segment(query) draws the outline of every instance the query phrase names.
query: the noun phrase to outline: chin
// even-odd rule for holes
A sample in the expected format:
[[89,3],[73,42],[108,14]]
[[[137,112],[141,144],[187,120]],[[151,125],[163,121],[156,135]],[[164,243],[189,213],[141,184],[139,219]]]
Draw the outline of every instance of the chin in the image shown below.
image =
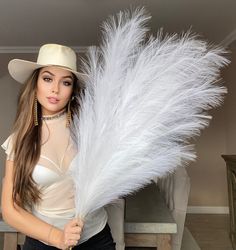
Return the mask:
[[59,112],[63,109],[64,109],[64,107],[60,107],[48,108],[46,107],[42,109],[43,116],[44,115],[52,115]]

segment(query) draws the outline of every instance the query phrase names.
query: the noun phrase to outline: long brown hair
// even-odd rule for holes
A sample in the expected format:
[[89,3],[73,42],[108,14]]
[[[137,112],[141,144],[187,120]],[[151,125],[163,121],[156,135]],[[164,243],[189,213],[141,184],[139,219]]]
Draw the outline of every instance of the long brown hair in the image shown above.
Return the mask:
[[[39,68],[32,75],[28,81],[24,84],[18,99],[18,107],[15,121],[13,129],[13,141],[14,163],[13,190],[13,201],[21,207],[28,209],[32,208],[32,205],[40,201],[40,191],[32,177],[33,170],[39,159],[41,151],[41,134],[42,126],[41,115],[42,117],[41,109],[41,105],[37,102],[38,112],[38,126],[35,126],[34,121],[35,95],[36,96],[37,81],[40,70]],[[71,102],[71,110],[72,116],[79,113],[79,106],[78,99],[74,98]],[[76,78],[73,74],[74,80],[72,96],[79,96],[80,92],[80,88]]]

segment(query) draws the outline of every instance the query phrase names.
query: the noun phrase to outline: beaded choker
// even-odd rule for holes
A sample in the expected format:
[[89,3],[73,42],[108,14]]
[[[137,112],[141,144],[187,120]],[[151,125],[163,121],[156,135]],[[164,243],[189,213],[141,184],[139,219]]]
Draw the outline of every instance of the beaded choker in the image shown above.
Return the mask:
[[66,110],[64,110],[59,113],[52,115],[42,116],[42,120],[55,120],[59,118],[65,114],[66,112]]

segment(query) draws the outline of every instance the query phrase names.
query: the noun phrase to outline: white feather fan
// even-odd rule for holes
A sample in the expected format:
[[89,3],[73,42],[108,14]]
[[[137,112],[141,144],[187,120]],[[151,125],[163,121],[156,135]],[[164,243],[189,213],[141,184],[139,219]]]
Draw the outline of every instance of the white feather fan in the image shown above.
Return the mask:
[[225,52],[221,48],[209,47],[207,43],[188,32],[182,36],[172,35],[163,36],[162,32],[158,33],[156,38],[152,37],[147,38],[147,29],[145,25],[150,18],[142,8],[132,12],[120,12],[116,17],[112,17],[103,25],[103,43],[99,49],[91,48],[88,54],[88,62],[83,65],[82,70],[87,74],[85,94],[81,99],[81,107],[80,116],[76,121],[78,137],[78,166],[73,173],[76,189],[76,209],[79,216],[83,218],[89,213],[124,195],[136,190],[149,182],[155,176],[160,177],[173,170],[177,167],[195,159],[195,155],[189,142],[190,138],[199,134],[200,130],[207,126],[210,117],[204,112],[219,105],[222,100],[222,96],[226,93],[226,89],[216,84],[219,74],[219,68],[228,63],[227,59],[221,55]]

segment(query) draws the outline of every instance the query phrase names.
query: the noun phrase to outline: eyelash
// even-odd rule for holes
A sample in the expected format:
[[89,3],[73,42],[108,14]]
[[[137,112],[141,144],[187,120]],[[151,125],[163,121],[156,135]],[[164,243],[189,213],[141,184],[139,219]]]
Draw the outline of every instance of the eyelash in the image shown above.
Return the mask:
[[43,80],[47,82],[51,81],[52,79],[49,77],[43,77]]
[[66,86],[71,86],[73,84],[71,82],[65,81],[62,83]]
[[[43,77],[43,80],[47,82],[51,82],[53,80],[49,77]],[[73,84],[69,81],[63,81],[63,84],[66,86],[70,86]]]

